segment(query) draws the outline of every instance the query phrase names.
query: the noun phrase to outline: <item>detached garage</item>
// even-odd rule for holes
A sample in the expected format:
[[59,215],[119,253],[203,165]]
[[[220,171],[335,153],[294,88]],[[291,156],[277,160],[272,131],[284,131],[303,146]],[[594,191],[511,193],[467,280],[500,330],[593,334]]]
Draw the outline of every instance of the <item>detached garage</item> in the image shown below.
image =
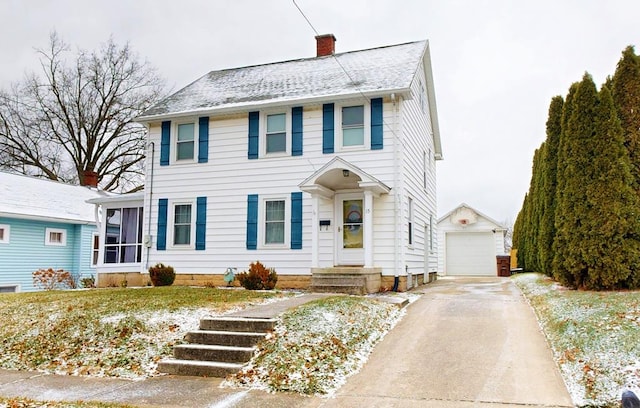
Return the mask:
[[445,244],[439,246],[438,261],[438,273],[447,276],[494,276],[498,275],[497,256],[505,255],[504,236],[506,228],[496,221],[465,204],[461,205],[438,220],[438,241]]

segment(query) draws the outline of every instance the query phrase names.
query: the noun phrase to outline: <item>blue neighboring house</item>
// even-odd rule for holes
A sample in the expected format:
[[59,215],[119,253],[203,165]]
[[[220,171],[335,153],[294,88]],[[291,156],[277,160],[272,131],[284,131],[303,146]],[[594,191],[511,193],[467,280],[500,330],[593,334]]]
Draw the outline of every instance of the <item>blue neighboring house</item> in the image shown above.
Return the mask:
[[34,271],[43,268],[63,269],[80,278],[84,277],[95,276],[95,264],[98,251],[99,238],[97,232],[95,206],[85,201],[106,195],[92,187],[70,185],[26,176],[0,172],[0,292],[17,292],[38,290],[33,283],[32,275]]

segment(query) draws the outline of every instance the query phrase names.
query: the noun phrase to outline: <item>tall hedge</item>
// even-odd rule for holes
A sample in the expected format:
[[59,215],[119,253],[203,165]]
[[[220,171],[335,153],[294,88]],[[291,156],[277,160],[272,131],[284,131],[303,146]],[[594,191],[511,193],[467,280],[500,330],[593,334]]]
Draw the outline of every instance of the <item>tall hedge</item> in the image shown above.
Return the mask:
[[542,211],[540,223],[538,229],[539,271],[552,276],[553,244],[555,233],[556,193],[557,185],[558,152],[561,132],[562,115],[564,100],[561,96],[557,96],[552,99],[549,107],[548,118],[546,125],[545,153],[543,157],[542,170],[542,182],[541,191]]
[[545,141],[535,153],[529,190],[514,226],[514,245],[518,250],[518,264],[526,269],[545,272],[569,287],[594,289],[640,288],[640,58],[636,56],[633,47],[627,47],[623,52],[613,77],[609,77],[599,91],[590,75],[586,72],[581,81],[572,84],[564,101],[560,96],[553,98],[549,108]]

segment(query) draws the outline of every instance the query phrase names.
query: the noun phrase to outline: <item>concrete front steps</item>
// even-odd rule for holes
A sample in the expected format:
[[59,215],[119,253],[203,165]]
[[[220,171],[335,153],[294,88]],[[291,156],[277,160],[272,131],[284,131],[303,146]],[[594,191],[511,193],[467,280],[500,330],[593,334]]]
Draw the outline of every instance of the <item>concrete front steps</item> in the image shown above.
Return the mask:
[[158,371],[169,374],[214,377],[224,377],[230,374],[237,373],[252,358],[258,342],[266,337],[267,333],[274,329],[276,319],[271,318],[227,317],[201,319],[199,330],[188,332],[184,339],[190,344],[182,344],[174,347],[174,358],[162,360],[158,364]]
[[328,293],[343,293],[353,295],[364,295],[379,292],[381,284],[381,268],[347,267],[334,267],[332,268],[312,268],[312,278],[309,290],[313,292]]

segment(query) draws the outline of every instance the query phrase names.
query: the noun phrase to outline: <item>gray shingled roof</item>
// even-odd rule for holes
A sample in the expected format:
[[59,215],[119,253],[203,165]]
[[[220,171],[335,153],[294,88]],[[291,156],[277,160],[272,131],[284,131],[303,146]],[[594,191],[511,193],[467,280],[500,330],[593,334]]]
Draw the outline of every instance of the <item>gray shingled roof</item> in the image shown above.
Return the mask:
[[[167,115],[177,115],[226,109],[241,108],[253,105],[276,103],[282,103],[293,100],[315,99],[364,93],[371,94],[403,90],[408,90],[425,52],[427,40],[396,45],[343,53],[330,56],[303,59],[210,72],[204,76],[145,111],[138,119],[141,122]],[[350,74],[345,73],[342,67]]]

